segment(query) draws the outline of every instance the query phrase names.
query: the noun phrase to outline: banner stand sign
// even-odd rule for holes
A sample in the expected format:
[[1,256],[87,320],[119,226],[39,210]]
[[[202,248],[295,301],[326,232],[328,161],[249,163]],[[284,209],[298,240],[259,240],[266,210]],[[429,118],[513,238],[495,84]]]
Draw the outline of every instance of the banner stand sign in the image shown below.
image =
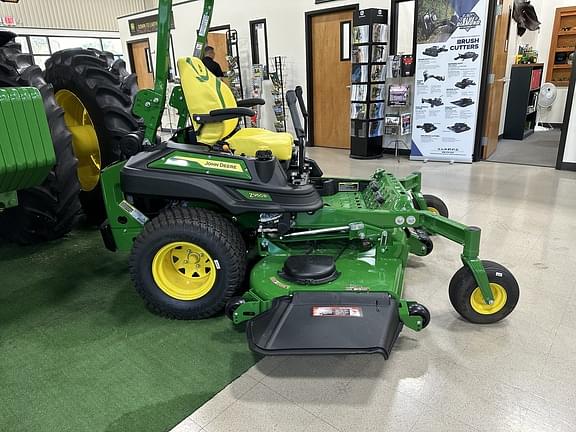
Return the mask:
[[416,79],[414,109],[414,125],[411,155],[412,160],[441,161],[471,163],[475,144],[486,35],[486,21],[489,0],[429,0],[418,2],[417,53]]

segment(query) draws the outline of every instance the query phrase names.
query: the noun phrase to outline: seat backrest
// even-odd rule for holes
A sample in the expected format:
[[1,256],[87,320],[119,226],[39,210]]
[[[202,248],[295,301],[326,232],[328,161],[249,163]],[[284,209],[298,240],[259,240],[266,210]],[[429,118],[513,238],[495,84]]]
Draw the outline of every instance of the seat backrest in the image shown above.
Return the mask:
[[[229,87],[207,69],[200,59],[193,57],[186,57],[179,59],[177,64],[181,79],[181,83],[186,101],[187,106],[191,116],[195,114],[208,114],[213,110],[228,108],[237,108],[235,97]],[[199,142],[209,145],[213,145],[232,134],[239,124],[239,118],[216,123],[207,124],[202,127],[197,137]],[[194,130],[199,131],[199,125],[193,122]]]

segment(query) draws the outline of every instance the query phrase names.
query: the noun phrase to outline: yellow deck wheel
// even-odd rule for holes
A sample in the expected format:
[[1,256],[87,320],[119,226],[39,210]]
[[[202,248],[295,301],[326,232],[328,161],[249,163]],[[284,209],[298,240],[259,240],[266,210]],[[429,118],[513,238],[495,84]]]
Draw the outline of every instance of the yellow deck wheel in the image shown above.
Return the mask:
[[86,108],[80,99],[72,92],[68,90],[61,90],[56,93],[56,101],[64,111],[64,116],[65,122],[72,135],[73,146],[75,155],[78,160],[78,176],[82,190],[87,192],[95,189],[99,182],[102,163],[101,158],[99,142],[94,125]]
[[175,242],[166,245],[157,252],[152,263],[152,274],[155,282],[162,291],[169,296],[178,300],[189,301],[200,299],[210,292],[216,281],[216,266],[212,257],[202,248],[195,244],[187,242]]
[[473,291],[470,300],[471,306],[476,312],[482,315],[491,315],[500,312],[506,304],[508,297],[506,290],[500,285],[495,283],[490,284],[494,299],[494,303],[490,305],[485,303],[485,300],[479,287]]

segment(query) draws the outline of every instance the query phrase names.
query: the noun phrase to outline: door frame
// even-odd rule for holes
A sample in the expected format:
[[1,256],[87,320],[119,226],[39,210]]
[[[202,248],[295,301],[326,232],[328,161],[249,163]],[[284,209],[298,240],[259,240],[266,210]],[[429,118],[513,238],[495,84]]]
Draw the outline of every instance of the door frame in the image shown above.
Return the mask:
[[314,108],[313,91],[314,87],[313,78],[313,55],[312,32],[312,19],[317,16],[344,11],[351,11],[355,12],[359,10],[359,3],[354,4],[330,8],[309,11],[305,13],[305,29],[306,51],[306,79],[308,115],[309,117],[308,126],[309,130],[308,143],[309,146],[314,146]]
[[[133,45],[138,43],[147,42],[148,44],[148,49],[151,50],[151,43],[148,37],[132,40],[127,41],[128,54],[129,58],[130,66],[132,73],[136,73],[133,51]],[[155,80],[155,66],[150,50],[150,55],[149,59],[150,64],[151,72],[153,76],[153,80]]]
[[486,123],[487,113],[489,98],[489,83],[490,73],[492,69],[493,61],[494,46],[497,3],[497,0],[489,0],[487,18],[486,32],[487,36],[484,49],[484,62],[481,75],[483,77],[480,88],[478,115],[477,121],[475,142],[473,154],[473,162],[477,162],[483,160],[483,136]]
[[564,157],[570,121],[575,93],[576,83],[576,61],[573,64],[571,79],[569,85],[565,109],[558,155],[557,159],[556,168],[558,170],[563,170],[576,171],[576,163],[564,162]]

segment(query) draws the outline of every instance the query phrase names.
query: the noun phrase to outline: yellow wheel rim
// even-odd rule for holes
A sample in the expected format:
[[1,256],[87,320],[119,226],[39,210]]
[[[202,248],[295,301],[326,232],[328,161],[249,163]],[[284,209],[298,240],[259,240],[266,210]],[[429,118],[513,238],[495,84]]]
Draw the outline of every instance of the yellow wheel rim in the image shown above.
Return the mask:
[[75,155],[78,160],[78,177],[83,191],[91,191],[97,186],[100,179],[101,165],[101,159],[99,142],[94,125],[86,108],[79,98],[72,92],[68,90],[60,90],[55,95],[57,103],[61,106],[65,114],[64,118],[66,124],[72,135],[73,145]]
[[178,300],[189,301],[196,300],[206,295],[214,286],[216,279],[216,266],[211,256],[202,248],[192,243],[184,242],[174,242],[162,247],[156,254],[152,263],[152,274],[157,285],[167,295]]
[[432,213],[438,215],[440,215],[440,213],[436,208],[432,207],[428,207],[427,210]]
[[501,285],[494,283],[490,284],[494,299],[494,303],[490,305],[485,303],[485,300],[479,287],[474,290],[470,300],[472,308],[478,313],[484,315],[492,315],[497,313],[503,309],[507,301],[507,292]]

